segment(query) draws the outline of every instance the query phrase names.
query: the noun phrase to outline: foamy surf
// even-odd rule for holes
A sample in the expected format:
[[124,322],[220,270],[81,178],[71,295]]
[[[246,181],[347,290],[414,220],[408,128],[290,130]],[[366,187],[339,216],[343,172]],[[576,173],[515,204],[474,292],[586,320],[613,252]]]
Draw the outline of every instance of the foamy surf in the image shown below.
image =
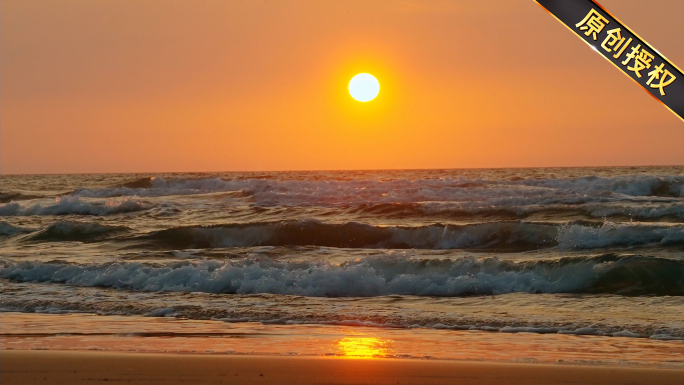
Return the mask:
[[70,197],[66,196],[54,199],[52,202],[40,203],[25,203],[11,202],[0,206],[0,216],[25,216],[40,215],[44,216],[73,215],[112,215],[145,210],[151,206],[138,201],[133,198],[128,198],[117,200],[110,200],[103,202],[90,202],[84,201],[76,197]]
[[579,257],[550,260],[515,262],[493,258],[480,259],[466,258],[455,260],[417,260],[393,257],[371,257],[338,265],[323,261],[280,261],[269,259],[247,259],[223,262],[209,261],[152,265],[136,263],[75,264],[32,262],[6,263],[0,270],[0,277],[19,282],[45,282],[84,286],[110,287],[118,289],[150,291],[202,292],[224,294],[258,294],[262,293],[319,297],[361,297],[391,295],[440,296],[494,295],[510,293],[577,293],[637,295],[684,295],[684,261],[651,257],[605,255],[597,257]]
[[684,167],[658,168],[533,169],[515,170],[433,170],[127,175],[3,176],[0,209],[0,311],[60,313],[77,312],[288,324],[320,323],[353,326],[482,330],[509,333],[529,332],[667,339],[684,338],[681,316],[684,294]]

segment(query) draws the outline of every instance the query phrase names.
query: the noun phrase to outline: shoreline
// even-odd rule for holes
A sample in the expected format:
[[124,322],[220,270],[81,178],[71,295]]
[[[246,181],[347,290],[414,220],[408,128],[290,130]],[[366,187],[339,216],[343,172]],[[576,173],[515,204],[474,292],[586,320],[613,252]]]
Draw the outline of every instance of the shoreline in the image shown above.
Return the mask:
[[394,359],[414,361],[488,362],[492,363],[572,365],[672,369],[684,372],[684,341],[662,341],[642,338],[584,335],[520,333],[505,333],[473,330],[405,329],[313,324],[266,324],[255,322],[229,323],[217,320],[191,320],[172,317],[157,317],[75,314],[1,313],[0,351],[51,351],[197,355],[208,356],[249,356],[364,359]]
[[684,371],[673,369],[514,363],[451,361],[443,360],[381,359],[327,357],[304,357],[228,355],[125,353],[86,351],[2,350],[2,364],[0,368],[0,382],[15,384],[71,384],[116,383],[137,384],[163,383],[168,385],[221,383],[242,384],[421,384],[529,384],[533,383],[556,384],[681,384],[684,379]]
[[[476,364],[541,366],[556,367],[627,369],[665,370],[679,372],[684,376],[684,367],[663,364],[655,365],[636,362],[627,362],[623,364],[607,361],[581,360],[560,360],[556,362],[538,361],[532,359],[508,360],[487,359],[439,358],[404,355],[384,356],[380,355],[374,356],[348,356],[341,354],[306,354],[268,353],[256,352],[252,353],[238,352],[181,352],[173,351],[157,352],[125,350],[107,350],[91,349],[87,350],[69,349],[45,349],[41,348],[29,349],[0,348],[0,357],[4,358],[5,353],[25,353],[86,354],[107,354],[129,356],[149,356],[206,357],[235,357],[268,359],[273,358],[277,359],[284,358],[310,359],[315,360],[319,359],[369,361],[433,362],[452,363],[460,365]],[[0,359],[0,371],[2,371],[2,359]]]

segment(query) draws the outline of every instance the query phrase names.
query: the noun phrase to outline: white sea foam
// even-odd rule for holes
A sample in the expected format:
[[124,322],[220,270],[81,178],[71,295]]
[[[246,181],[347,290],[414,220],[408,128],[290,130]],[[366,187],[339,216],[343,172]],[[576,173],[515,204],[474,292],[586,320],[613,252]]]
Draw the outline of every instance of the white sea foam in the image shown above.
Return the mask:
[[607,217],[619,215],[639,219],[657,219],[665,217],[684,218],[684,204],[676,203],[648,204],[644,203],[637,206],[635,205],[616,204],[598,205],[590,205],[580,208],[592,217]]
[[595,227],[573,224],[563,227],[557,238],[560,249],[588,249],[615,246],[660,245],[664,246],[684,243],[684,225],[662,225],[619,223],[606,222],[599,227]]
[[425,269],[416,268],[425,272],[405,273],[407,266],[390,265],[383,271],[377,271],[377,263],[352,264],[343,266],[335,266],[326,264],[296,263],[286,264],[267,261],[260,261],[246,264],[232,263],[222,264],[209,262],[173,267],[153,267],[135,263],[131,264],[120,263],[103,266],[93,265],[79,266],[36,263],[15,265],[0,271],[2,278],[12,278],[24,281],[59,282],[82,286],[99,286],[148,291],[174,291],[247,294],[252,293],[268,293],[313,296],[370,296],[388,294],[440,295],[457,295],[463,293],[502,293],[516,291],[551,291],[556,284],[533,273],[508,273],[494,274],[482,272],[471,275],[466,262],[466,274],[458,274],[458,268],[445,270],[439,266]]
[[632,176],[610,177],[599,177],[593,176],[569,179],[526,180],[519,183],[527,185],[567,190],[587,193],[605,191],[613,192],[630,196],[646,196],[653,195],[657,193],[679,197],[684,197],[684,177],[664,177],[644,175],[634,175]]
[[106,202],[90,202],[84,201],[76,197],[60,197],[48,203],[23,203],[11,202],[6,204],[0,205],[0,216],[18,216],[41,215],[110,215],[138,211],[147,209],[151,206],[141,202],[133,198],[127,198],[116,200],[109,200]]
[[[338,265],[323,261],[282,262],[270,259],[247,259],[226,262],[208,261],[159,265],[148,265],[140,263],[66,264],[35,262],[10,263],[0,269],[0,277],[20,281],[54,282],[80,286],[91,286],[148,291],[169,291],[243,294],[264,293],[321,297],[399,295],[438,296],[457,296],[478,294],[531,293],[638,293],[684,295],[684,283],[677,281],[677,270],[684,274],[684,264],[676,261],[634,256],[628,257],[606,257],[563,259],[555,261],[522,262],[517,263],[495,259],[464,258],[456,260],[416,260],[405,258],[371,257]],[[660,277],[658,283],[648,280],[655,276]],[[624,276],[620,271],[629,271],[630,275]]]

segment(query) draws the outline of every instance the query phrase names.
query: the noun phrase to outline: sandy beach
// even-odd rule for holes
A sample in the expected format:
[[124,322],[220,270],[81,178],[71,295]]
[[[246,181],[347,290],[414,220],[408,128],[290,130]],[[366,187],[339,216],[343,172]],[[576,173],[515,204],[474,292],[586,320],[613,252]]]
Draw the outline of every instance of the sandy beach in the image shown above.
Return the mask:
[[2,351],[2,384],[90,384],[95,383],[120,384],[148,384],[159,383],[170,384],[344,384],[475,384],[681,384],[684,379],[684,372],[678,370],[658,369],[550,365],[534,364],[512,364],[426,360],[322,358],[255,356],[223,356],[122,353],[39,351]]
[[681,363],[684,346],[680,341],[657,341],[652,339],[573,335],[415,329],[402,329],[324,325],[267,325],[256,323],[234,323],[154,317],[2,313],[2,331],[0,335],[0,367],[2,384],[90,384],[95,383],[156,384],[447,384],[682,384],[684,373]]

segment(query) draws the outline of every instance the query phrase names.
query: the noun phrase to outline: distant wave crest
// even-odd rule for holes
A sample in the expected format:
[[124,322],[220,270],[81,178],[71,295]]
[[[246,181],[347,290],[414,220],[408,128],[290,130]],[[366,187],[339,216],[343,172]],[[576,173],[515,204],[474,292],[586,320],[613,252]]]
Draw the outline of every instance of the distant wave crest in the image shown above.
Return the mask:
[[138,211],[148,209],[149,205],[138,201],[134,198],[127,198],[119,200],[110,200],[106,202],[90,202],[84,201],[76,197],[60,197],[49,203],[22,204],[15,202],[11,202],[0,206],[0,216],[18,216],[41,215],[111,215]]
[[636,175],[604,178],[594,176],[566,179],[527,179],[508,181],[503,180],[467,179],[457,178],[376,181],[372,180],[295,180],[245,179],[226,180],[219,178],[191,179],[167,179],[160,177],[144,178],[108,188],[92,189],[78,189],[72,192],[73,196],[92,197],[184,195],[229,191],[239,191],[253,197],[260,204],[302,205],[313,204],[405,203],[413,202],[465,200],[481,198],[510,197],[536,199],[546,199],[548,204],[556,198],[561,198],[558,203],[581,203],[606,199],[610,193],[638,197],[684,197],[684,177]]
[[[104,198],[124,196],[146,196],[153,197],[158,196],[181,195],[191,195],[225,191],[238,191],[245,187],[244,181],[228,181],[218,178],[194,179],[165,179],[161,177],[150,177],[129,182],[118,186],[96,189],[92,189],[80,188],[73,191],[70,195],[79,197],[98,198]],[[258,180],[254,180],[253,184],[267,183],[269,182]]]
[[76,221],[58,221],[51,224],[46,228],[29,235],[25,240],[38,241],[80,241],[84,242],[102,239],[114,233],[125,231],[127,228],[120,226],[111,226],[95,223],[91,223]]
[[467,202],[385,203],[356,205],[345,208],[344,211],[353,214],[365,214],[375,217],[396,219],[411,218],[429,218],[451,220],[459,220],[475,218],[484,219],[511,219],[526,218],[536,214],[542,215],[547,214],[562,218],[611,218],[615,217],[649,221],[671,218],[676,221],[684,218],[684,203],[672,202],[630,204],[626,203],[615,203],[608,201],[604,203],[585,203],[580,201],[570,202],[536,202],[532,199],[518,198],[505,199],[499,199],[495,202],[490,201],[485,204],[478,202]]
[[535,223],[531,222],[500,222],[465,225],[431,225],[415,227],[396,227],[374,226],[360,223],[330,224],[312,220],[221,225],[204,227],[176,227],[148,234],[144,237],[161,246],[180,249],[191,248],[247,247],[256,246],[318,246],[348,248],[437,249],[456,249],[479,248],[518,251],[552,247],[563,249],[588,249],[615,246],[630,246],[651,245],[670,246],[684,244],[684,225],[653,225],[647,224],[574,222],[569,224]]

